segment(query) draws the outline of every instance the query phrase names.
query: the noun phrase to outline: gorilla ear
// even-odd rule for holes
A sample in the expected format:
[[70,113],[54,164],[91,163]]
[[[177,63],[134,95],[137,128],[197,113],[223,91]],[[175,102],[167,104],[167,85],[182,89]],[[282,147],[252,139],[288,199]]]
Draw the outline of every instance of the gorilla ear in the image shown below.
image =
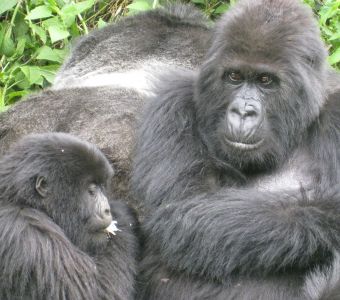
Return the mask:
[[48,188],[48,186],[46,178],[43,176],[38,176],[35,184],[35,188],[39,195],[44,198],[47,196]]

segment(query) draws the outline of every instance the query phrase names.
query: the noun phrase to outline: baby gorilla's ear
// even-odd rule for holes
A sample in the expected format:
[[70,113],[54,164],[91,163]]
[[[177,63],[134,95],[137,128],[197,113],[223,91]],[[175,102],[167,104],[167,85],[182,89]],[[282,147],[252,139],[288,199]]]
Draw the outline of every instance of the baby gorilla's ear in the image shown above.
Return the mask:
[[48,188],[48,186],[46,178],[43,176],[38,176],[35,184],[35,188],[39,195],[44,198],[47,196]]

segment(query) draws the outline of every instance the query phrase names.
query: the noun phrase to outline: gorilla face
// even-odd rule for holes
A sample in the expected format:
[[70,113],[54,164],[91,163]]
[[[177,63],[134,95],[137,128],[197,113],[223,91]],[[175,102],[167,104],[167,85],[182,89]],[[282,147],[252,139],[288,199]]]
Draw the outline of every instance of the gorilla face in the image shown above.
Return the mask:
[[[228,14],[228,19],[222,19],[216,30],[214,42],[209,52],[196,82],[195,101],[199,131],[211,155],[221,160],[226,160],[241,169],[254,168],[261,170],[273,167],[283,160],[298,144],[303,133],[319,113],[323,98],[323,83],[325,50],[318,38],[317,29],[314,23],[301,25],[306,21],[287,17],[296,13],[291,11],[280,11],[276,14],[274,9],[267,10],[268,5],[274,5],[270,0],[259,1],[257,14],[249,17],[247,6],[247,1],[243,1],[242,14],[236,8],[233,15]],[[302,32],[295,28],[303,28],[305,40],[301,41]],[[281,18],[288,18],[283,23]],[[252,15],[255,10],[252,4]],[[305,33],[307,27],[310,32]],[[284,7],[289,10],[289,6]]]
[[[71,241],[82,249],[87,251],[106,245],[110,234],[109,227],[112,221],[112,217],[107,196],[110,182],[113,175],[113,170],[109,163],[102,153],[94,146],[69,135],[60,133],[35,135],[27,137],[21,142],[23,146],[18,146],[15,152],[17,156],[22,157],[22,161],[17,163],[22,167],[16,171],[20,174],[14,177],[22,180],[21,185],[26,187],[19,191],[19,199],[29,205],[45,212],[56,224],[62,228]],[[21,173],[26,175],[24,178]]]

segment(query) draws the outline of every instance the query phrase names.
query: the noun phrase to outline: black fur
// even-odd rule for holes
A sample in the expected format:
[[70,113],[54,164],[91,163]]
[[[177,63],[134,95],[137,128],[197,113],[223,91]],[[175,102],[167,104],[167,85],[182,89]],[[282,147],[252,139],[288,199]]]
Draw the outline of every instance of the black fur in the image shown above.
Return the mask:
[[[132,185],[136,196],[141,198],[147,212],[144,228],[148,238],[141,273],[139,299],[250,299],[311,299],[311,294],[318,295],[315,299],[327,299],[335,285],[318,284],[313,278],[332,272],[335,258],[340,246],[340,189],[339,185],[340,113],[340,93],[328,94],[327,79],[330,73],[326,63],[326,54],[311,12],[296,0],[242,0],[223,17],[216,27],[212,45],[199,72],[180,72],[165,83],[163,91],[147,108],[139,129],[133,170]],[[226,81],[225,72],[236,69],[255,76],[268,69],[275,79],[272,85],[258,89],[265,118],[256,133],[265,141],[256,150],[243,150],[225,141],[228,128],[226,113],[237,89]]]
[[[118,228],[121,230],[109,239],[100,227],[94,227],[94,223],[101,227],[101,210],[98,198],[87,201],[87,183],[95,183],[104,193],[113,171],[103,154],[93,145],[82,141],[70,135],[59,133],[27,136],[14,145],[0,161],[0,270],[0,299],[6,300],[25,299],[39,300],[54,299],[76,300],[91,299],[133,299],[137,249],[137,242],[134,235],[135,217],[125,204],[115,201],[110,202],[112,218],[118,221]],[[46,197],[41,197],[36,186],[36,181],[39,176],[46,178]]]

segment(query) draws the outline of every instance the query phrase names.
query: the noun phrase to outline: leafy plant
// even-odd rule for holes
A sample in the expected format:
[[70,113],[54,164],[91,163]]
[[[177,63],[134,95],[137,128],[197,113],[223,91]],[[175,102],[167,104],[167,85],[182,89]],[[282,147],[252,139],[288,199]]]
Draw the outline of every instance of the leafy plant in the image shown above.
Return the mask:
[[327,0],[323,1],[313,0],[304,0],[305,3],[312,7],[312,8],[319,20],[319,25],[321,30],[322,36],[327,44],[330,55],[328,59],[330,64],[336,68],[340,70],[340,0]]
[[57,70],[67,54],[70,42],[74,38],[87,33],[91,29],[104,26],[126,12],[126,7],[128,0],[115,1],[105,0],[98,1],[94,0],[77,1],[69,0],[6,0],[0,2],[0,110],[13,103],[22,97],[36,90],[47,87],[52,81]]
[[[182,2],[190,2],[192,3],[204,11],[207,15],[213,19],[218,16],[225,12],[228,8],[236,2],[236,0],[222,1],[224,0],[188,0]],[[129,14],[134,14],[143,11],[163,6],[168,3],[175,1],[163,0],[133,0],[132,3],[127,6],[129,10]]]

